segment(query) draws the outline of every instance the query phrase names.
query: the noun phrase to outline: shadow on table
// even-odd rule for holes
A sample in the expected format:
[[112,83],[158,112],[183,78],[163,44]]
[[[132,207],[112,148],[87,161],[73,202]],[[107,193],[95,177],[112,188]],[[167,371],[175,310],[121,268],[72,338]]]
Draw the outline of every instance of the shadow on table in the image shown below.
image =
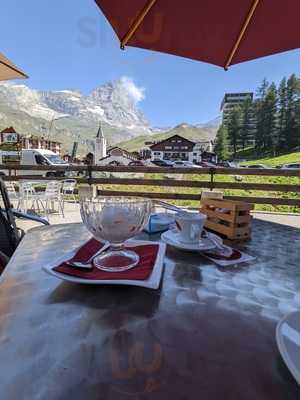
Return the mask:
[[80,285],[73,283],[63,282],[49,295],[47,303],[52,304],[59,304],[64,303],[77,304],[85,307],[89,309],[95,309],[101,311],[116,309],[121,313],[139,316],[143,316],[148,318],[154,315],[159,306],[161,293],[161,284],[159,289],[155,290],[140,287],[116,285]]

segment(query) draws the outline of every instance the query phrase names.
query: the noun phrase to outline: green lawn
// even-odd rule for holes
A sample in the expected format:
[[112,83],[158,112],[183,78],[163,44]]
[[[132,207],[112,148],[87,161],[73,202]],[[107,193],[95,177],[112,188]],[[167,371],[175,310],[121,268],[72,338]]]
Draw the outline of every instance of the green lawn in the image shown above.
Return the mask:
[[241,165],[246,165],[255,163],[259,163],[266,164],[266,165],[274,167],[289,163],[300,163],[300,151],[296,152],[290,153],[289,154],[283,155],[276,157],[261,158],[241,163]]

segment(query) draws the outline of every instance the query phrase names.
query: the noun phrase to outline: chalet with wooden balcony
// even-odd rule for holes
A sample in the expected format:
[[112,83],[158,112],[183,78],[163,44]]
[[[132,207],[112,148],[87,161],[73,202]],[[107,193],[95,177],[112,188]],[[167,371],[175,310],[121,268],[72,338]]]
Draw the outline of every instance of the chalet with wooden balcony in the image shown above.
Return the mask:
[[202,160],[202,152],[207,151],[212,152],[212,143],[209,141],[203,141],[195,142],[187,139],[179,135],[175,135],[166,139],[151,145],[150,147],[151,155],[151,160],[155,160],[188,161],[195,163],[200,163]]

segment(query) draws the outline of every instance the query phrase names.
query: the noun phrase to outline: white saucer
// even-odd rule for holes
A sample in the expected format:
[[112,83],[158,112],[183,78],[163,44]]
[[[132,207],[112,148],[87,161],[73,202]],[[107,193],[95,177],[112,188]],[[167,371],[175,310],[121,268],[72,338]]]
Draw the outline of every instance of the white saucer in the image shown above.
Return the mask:
[[180,239],[180,234],[177,232],[172,230],[168,230],[161,235],[161,239],[167,244],[179,249],[183,250],[192,251],[206,251],[214,249],[216,247],[214,243],[210,240],[210,236],[212,238],[219,243],[222,244],[222,239],[216,235],[211,233],[208,233],[208,238],[203,238],[197,242],[195,243],[183,243]]

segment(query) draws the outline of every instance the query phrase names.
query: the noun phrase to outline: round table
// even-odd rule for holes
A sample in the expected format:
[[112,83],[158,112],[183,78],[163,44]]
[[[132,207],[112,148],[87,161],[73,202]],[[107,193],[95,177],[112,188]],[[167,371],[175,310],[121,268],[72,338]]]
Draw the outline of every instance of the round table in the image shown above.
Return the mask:
[[[59,257],[83,243],[90,236],[81,224],[69,224],[35,228],[26,235],[1,278],[0,293],[0,398],[4,400],[83,400],[140,399],[215,400],[300,400],[300,390],[281,358],[275,342],[275,330],[277,321],[288,312],[300,309],[299,230],[277,224],[253,220],[252,240],[238,246],[249,254],[256,256],[256,260],[250,263],[221,269],[197,253],[188,253],[168,248],[165,259],[165,266],[160,288],[156,290],[131,287],[80,285],[59,280],[46,274],[41,268],[44,263]],[[142,234],[142,239],[159,240],[159,235],[150,236]]]

